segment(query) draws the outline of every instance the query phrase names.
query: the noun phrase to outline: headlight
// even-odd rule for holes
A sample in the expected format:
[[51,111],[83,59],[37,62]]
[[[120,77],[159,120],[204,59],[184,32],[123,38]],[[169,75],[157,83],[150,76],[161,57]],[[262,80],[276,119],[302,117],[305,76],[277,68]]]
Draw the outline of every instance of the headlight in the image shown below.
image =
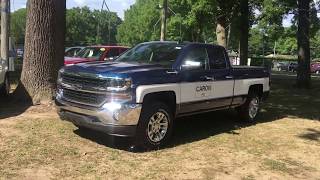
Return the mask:
[[107,91],[116,92],[122,92],[126,91],[131,88],[132,82],[133,81],[129,78],[125,79],[120,79],[114,78],[116,79],[111,79],[108,84]]

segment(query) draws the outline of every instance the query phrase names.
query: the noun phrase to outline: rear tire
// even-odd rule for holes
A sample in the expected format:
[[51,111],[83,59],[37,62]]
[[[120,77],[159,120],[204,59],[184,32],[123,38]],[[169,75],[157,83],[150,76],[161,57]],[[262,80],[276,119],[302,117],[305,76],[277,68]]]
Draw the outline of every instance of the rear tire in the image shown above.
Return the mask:
[[170,109],[166,104],[162,103],[155,103],[149,104],[147,103],[143,108],[140,118],[135,139],[135,145],[145,150],[155,150],[160,148],[167,144],[171,137],[173,128],[173,117],[172,113]]
[[0,88],[0,96],[1,96],[5,97],[9,95],[10,91],[10,84],[8,75],[6,75],[5,78],[3,86]]
[[241,106],[237,108],[238,113],[242,121],[251,122],[255,122],[256,120],[256,118],[260,110],[260,105],[261,99],[258,95],[257,93],[253,92],[251,94],[250,92],[245,103]]

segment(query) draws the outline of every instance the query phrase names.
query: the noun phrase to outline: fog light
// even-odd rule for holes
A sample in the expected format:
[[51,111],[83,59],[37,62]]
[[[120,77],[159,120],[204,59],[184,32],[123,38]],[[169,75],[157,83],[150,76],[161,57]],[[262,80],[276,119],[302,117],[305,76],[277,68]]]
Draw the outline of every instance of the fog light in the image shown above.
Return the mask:
[[56,97],[58,98],[62,98],[63,96],[63,89],[58,89]]
[[121,104],[113,102],[109,102],[111,103],[107,103],[102,107],[112,112],[116,111],[117,110],[121,109]]

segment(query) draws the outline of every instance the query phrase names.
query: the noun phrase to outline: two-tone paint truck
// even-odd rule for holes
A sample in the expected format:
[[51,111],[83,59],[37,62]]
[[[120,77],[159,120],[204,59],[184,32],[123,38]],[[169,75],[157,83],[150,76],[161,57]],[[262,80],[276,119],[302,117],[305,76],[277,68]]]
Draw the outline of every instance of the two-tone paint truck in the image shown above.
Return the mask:
[[225,109],[235,108],[239,113],[240,118],[247,121],[254,121],[258,115],[261,103],[269,94],[270,86],[270,72],[264,67],[231,67],[225,48],[216,45],[195,43],[159,42],[149,42],[140,44],[123,54],[113,62],[96,62],[79,64],[62,68],[59,73],[56,102],[61,118],[71,122],[80,128],[84,127],[100,131],[116,136],[130,136],[135,138],[135,144],[150,149],[158,148],[167,143],[171,136],[176,118],[201,113]]

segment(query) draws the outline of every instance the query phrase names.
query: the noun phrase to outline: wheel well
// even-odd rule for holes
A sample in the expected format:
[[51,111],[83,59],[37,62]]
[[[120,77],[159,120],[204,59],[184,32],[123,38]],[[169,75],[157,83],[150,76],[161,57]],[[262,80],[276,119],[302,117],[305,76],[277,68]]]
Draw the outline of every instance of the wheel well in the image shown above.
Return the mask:
[[258,84],[250,86],[249,90],[249,94],[253,92],[258,94],[259,97],[262,97],[263,95],[263,85],[261,84]]
[[146,105],[155,102],[161,102],[167,105],[171,110],[172,108],[173,115],[177,114],[176,113],[176,96],[175,92],[169,91],[164,91],[162,92],[150,93],[146,95],[145,96],[143,100],[143,105]]

